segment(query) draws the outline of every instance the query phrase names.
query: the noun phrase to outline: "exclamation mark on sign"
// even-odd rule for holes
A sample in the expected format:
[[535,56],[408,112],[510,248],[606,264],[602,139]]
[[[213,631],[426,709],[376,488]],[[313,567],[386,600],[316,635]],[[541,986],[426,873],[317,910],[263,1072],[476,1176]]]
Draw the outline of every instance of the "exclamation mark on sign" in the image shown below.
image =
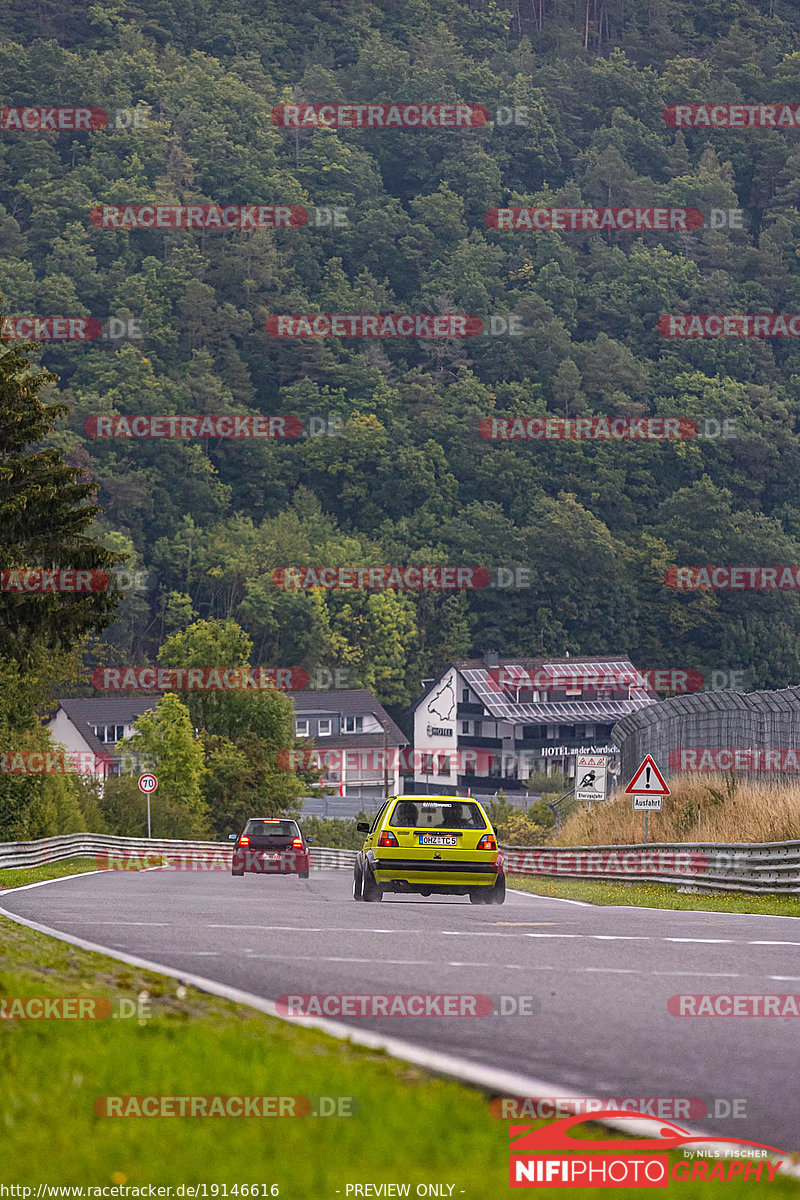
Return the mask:
[[648,790],[650,786],[650,781],[651,769],[648,765],[646,768],[646,781],[645,785]]

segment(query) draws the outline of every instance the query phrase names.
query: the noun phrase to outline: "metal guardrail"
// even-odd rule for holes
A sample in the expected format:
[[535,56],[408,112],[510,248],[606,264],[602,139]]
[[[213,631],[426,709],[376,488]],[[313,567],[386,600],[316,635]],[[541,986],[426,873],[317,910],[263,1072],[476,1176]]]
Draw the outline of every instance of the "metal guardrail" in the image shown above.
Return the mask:
[[[170,862],[196,862],[201,870],[204,863],[207,868],[229,866],[232,853],[232,843],[162,839],[139,839],[87,833],[78,833],[30,841],[9,843],[0,843],[0,869],[34,867],[75,858],[100,858],[108,861],[109,866],[147,862],[153,866],[155,856],[163,856]],[[311,869],[351,869],[356,851],[311,846]]]
[[[503,847],[506,873],[604,880],[657,882],[705,891],[732,891],[769,894],[800,895],[800,841],[753,844],[680,843],[640,845],[606,845],[590,847]],[[155,865],[151,856],[164,856],[168,862],[194,862],[198,869],[229,866],[233,844],[217,842],[128,838],[86,833],[79,833],[24,842],[0,843],[0,869],[34,867],[78,857],[103,858],[111,866],[146,862]],[[311,846],[311,869],[350,869],[357,853],[353,850]]]
[[755,844],[663,843],[644,845],[605,845],[590,847],[556,847],[544,848],[504,847],[506,873],[634,882],[638,881],[655,882],[686,887],[700,891],[731,891],[767,894],[800,895],[800,841]]

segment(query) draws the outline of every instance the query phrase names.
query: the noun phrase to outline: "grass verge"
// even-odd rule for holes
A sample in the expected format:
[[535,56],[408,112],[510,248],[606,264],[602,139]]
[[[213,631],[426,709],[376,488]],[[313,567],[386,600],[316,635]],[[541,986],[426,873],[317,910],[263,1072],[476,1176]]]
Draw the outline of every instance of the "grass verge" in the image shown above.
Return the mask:
[[[507,1127],[489,1114],[488,1097],[384,1056],[277,1020],[100,955],[85,952],[0,918],[0,996],[103,996],[116,1012],[124,999],[140,1015],[95,1021],[3,1021],[0,1025],[0,1074],[4,1080],[2,1183],[133,1187],[190,1184],[227,1185],[277,1184],[281,1196],[295,1198],[345,1197],[347,1183],[408,1183],[413,1197],[417,1183],[453,1184],[451,1196],[492,1200],[508,1187]],[[103,1118],[93,1108],[98,1096],[298,1095],[354,1098],[355,1116],[280,1120],[176,1118]],[[697,1180],[679,1185],[686,1200],[705,1200],[717,1185]],[[799,1183],[776,1175],[769,1194],[780,1197],[800,1197]],[[726,1197],[743,1197],[753,1186],[738,1180],[723,1185]],[[613,1137],[608,1130],[592,1125],[583,1127],[589,1139]],[[586,1189],[559,1189],[564,1197],[584,1197]],[[610,1188],[604,1195],[621,1198],[626,1189]]]
[[800,917],[800,898],[772,895],[757,896],[744,893],[685,893],[667,885],[652,883],[630,883],[508,875],[508,887],[544,896],[577,900],[596,905],[653,907],[678,910],[693,910]]

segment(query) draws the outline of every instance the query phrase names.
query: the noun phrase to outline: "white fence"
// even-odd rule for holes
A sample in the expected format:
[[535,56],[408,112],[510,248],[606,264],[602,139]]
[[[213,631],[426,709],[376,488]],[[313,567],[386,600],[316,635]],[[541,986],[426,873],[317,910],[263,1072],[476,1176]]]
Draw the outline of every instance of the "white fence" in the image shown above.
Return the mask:
[[[506,873],[624,881],[647,881],[710,890],[800,895],[800,841],[757,844],[711,844],[687,843],[621,846],[569,847],[503,847]],[[195,862],[199,870],[229,867],[233,843],[127,838],[87,833],[81,833],[26,842],[0,843],[0,869],[32,867],[74,858],[94,858],[101,865],[154,865],[162,855],[169,861]],[[355,851],[311,846],[311,869],[351,869],[355,856]]]

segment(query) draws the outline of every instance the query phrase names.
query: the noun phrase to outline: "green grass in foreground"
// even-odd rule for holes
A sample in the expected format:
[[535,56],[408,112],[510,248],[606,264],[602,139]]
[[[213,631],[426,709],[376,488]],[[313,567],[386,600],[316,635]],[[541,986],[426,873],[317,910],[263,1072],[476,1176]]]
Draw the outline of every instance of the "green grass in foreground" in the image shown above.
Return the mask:
[[800,898],[777,895],[756,896],[743,893],[683,893],[670,886],[653,883],[630,883],[508,875],[508,886],[540,895],[578,900],[597,905],[654,907],[679,910],[699,910],[736,913],[791,916],[800,917]]
[[[44,880],[59,878],[90,871],[100,870],[94,858],[91,859],[72,859],[46,864],[40,867],[4,869],[0,869],[0,891]],[[130,864],[128,869],[138,869],[135,864]]]
[[[344,1196],[347,1183],[406,1183],[444,1183],[453,1184],[453,1198],[494,1200],[508,1188],[507,1125],[489,1114],[488,1098],[478,1092],[429,1076],[412,1066],[288,1024],[102,956],[85,952],[0,918],[0,994],[6,996],[102,996],[112,1000],[147,995],[150,1019],[110,1019],[103,1021],[7,1021],[0,1023],[3,1141],[0,1180],[3,1184],[144,1185],[277,1183],[286,1200]],[[270,1120],[177,1118],[109,1119],[94,1115],[96,1096],[117,1095],[315,1095],[355,1097],[360,1111],[352,1117]],[[718,1188],[724,1197],[752,1197],[752,1183],[672,1183],[687,1200],[704,1200]],[[799,1197],[800,1185],[778,1175],[769,1187],[771,1197]],[[610,1132],[595,1125],[584,1128],[588,1137],[609,1139]],[[577,1200],[588,1195],[585,1189],[559,1189],[559,1195]],[[609,1198],[621,1197],[626,1189],[604,1189]]]

